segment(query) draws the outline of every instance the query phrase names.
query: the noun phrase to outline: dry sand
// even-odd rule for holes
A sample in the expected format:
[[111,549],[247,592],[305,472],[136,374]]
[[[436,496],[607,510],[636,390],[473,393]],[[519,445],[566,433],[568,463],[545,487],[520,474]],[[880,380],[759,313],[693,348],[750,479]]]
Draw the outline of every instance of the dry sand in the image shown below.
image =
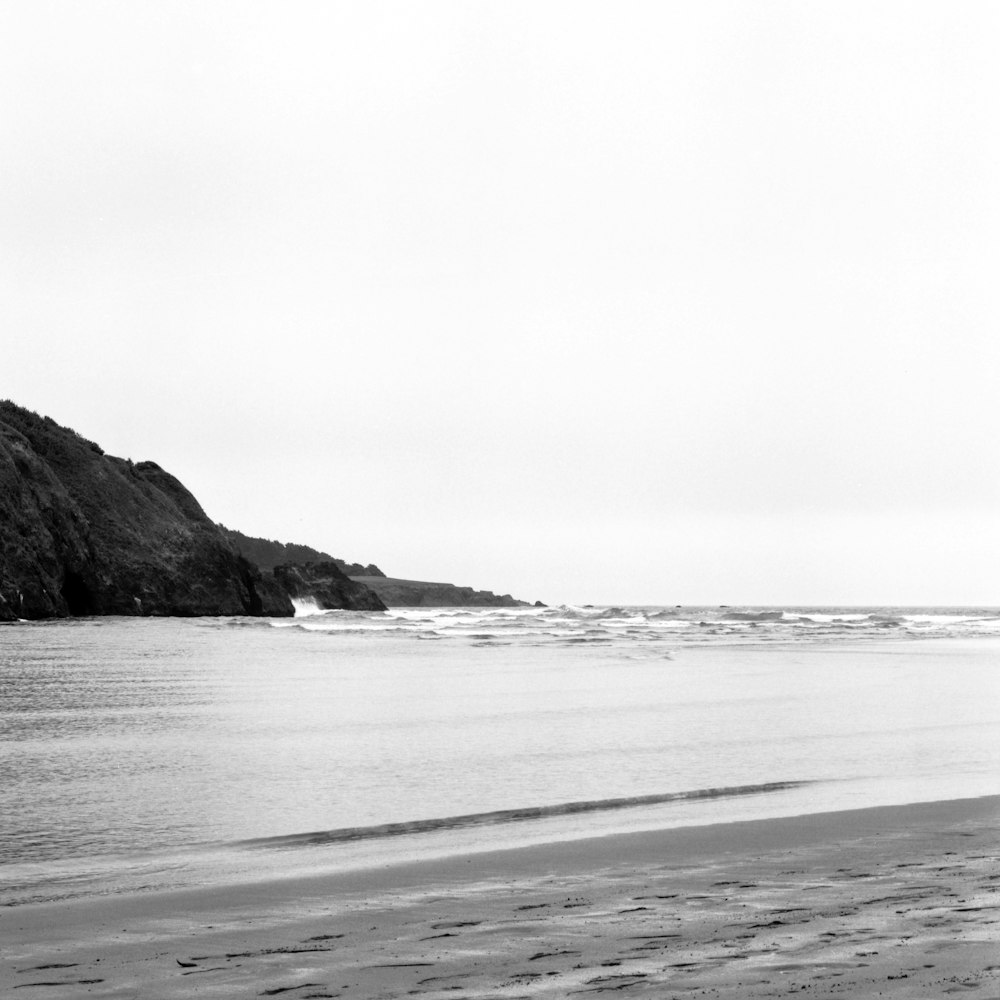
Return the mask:
[[587,995],[748,998],[777,996],[933,998],[965,994],[986,998],[1000,997],[1000,796],[599,838],[344,874],[189,892],[17,907],[0,912],[0,996],[152,998],[198,997],[497,998]]

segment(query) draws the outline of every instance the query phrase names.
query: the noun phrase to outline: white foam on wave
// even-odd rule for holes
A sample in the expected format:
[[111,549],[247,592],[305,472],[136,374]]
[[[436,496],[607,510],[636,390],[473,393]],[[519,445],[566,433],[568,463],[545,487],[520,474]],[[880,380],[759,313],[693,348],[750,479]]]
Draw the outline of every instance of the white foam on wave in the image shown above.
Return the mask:
[[274,627],[296,626],[313,631],[447,638],[478,641],[486,637],[534,642],[598,636],[623,648],[636,642],[665,640],[702,644],[705,636],[720,637],[730,636],[734,642],[771,642],[825,639],[838,635],[846,637],[915,638],[980,635],[989,636],[1000,634],[1000,615],[988,609],[876,608],[801,608],[787,609],[742,607],[738,609],[698,607],[579,607],[575,606],[499,608],[487,607],[395,608],[384,611],[322,611],[310,597],[295,599],[295,619],[269,622]]
[[302,598],[291,598],[294,609],[294,617],[304,617],[324,613],[314,598],[306,597]]

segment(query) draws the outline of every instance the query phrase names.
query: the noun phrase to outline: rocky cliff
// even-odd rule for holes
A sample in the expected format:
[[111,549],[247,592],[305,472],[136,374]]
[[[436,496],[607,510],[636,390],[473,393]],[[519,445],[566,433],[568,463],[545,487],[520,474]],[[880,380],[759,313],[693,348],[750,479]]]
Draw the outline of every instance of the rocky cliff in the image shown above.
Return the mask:
[[[237,552],[183,484],[152,462],[138,462],[105,455],[100,447],[69,429],[7,401],[0,401],[0,620],[32,619],[78,615],[292,615],[294,610],[289,593],[274,574],[266,574]],[[352,595],[349,607],[383,608],[382,601],[333,567],[323,569],[316,585],[330,596],[335,581]],[[297,576],[296,589],[307,588],[311,570],[304,567]]]

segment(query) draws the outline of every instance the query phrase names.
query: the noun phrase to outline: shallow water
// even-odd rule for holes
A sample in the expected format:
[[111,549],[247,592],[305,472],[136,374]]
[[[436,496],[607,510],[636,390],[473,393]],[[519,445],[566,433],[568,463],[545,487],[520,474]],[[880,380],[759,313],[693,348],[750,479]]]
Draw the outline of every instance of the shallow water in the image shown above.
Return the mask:
[[389,859],[641,828],[995,793],[1000,779],[1000,615],[984,609],[431,609],[375,613],[333,612],[293,619],[85,619],[0,628],[0,903],[379,863]]

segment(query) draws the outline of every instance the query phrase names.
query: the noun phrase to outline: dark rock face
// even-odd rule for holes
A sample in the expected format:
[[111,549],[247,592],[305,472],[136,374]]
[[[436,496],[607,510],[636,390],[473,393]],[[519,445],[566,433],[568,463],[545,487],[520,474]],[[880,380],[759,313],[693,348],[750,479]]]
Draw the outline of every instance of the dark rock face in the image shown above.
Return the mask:
[[237,530],[228,528],[221,524],[218,526],[238,552],[263,570],[272,570],[279,566],[292,563],[299,564],[315,562],[333,562],[348,576],[384,576],[385,574],[375,565],[363,566],[357,563],[350,563],[304,544],[288,543],[256,537],[248,536]]
[[282,590],[292,598],[313,600],[321,610],[340,609],[383,611],[387,607],[372,589],[349,578],[335,562],[331,561],[307,562],[301,565],[293,564],[275,567],[273,577]]
[[[239,555],[183,484],[152,462],[137,463],[105,455],[100,447],[69,429],[7,401],[0,401],[0,621],[86,615],[251,615],[290,616],[295,612],[289,595],[273,575],[263,576],[256,565]],[[331,607],[358,607],[365,589],[344,578],[351,603],[327,603]],[[324,595],[336,592],[331,583]]]
[[488,591],[477,591],[469,587],[461,587],[446,583],[425,582],[366,576],[352,576],[355,581],[375,591],[388,607],[463,607],[467,606],[506,607],[527,606],[527,602],[514,599],[509,594],[497,595]]

